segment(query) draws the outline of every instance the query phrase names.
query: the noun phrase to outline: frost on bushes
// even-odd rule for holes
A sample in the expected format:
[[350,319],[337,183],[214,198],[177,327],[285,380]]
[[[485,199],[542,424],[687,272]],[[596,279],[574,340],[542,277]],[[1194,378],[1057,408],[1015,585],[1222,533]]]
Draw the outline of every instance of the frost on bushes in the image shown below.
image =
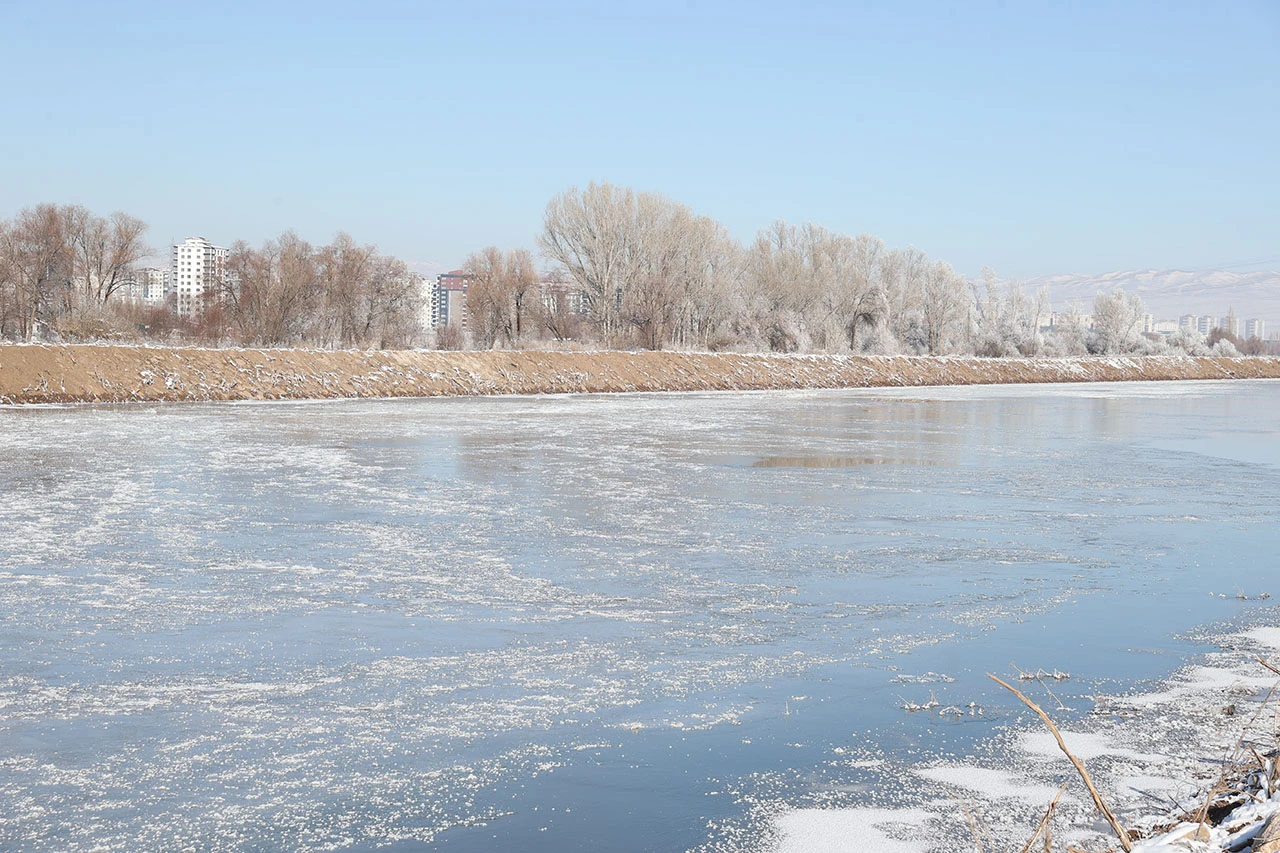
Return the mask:
[[1039,317],[1047,300],[1043,292],[1033,299],[1026,296],[1019,285],[1012,283],[1003,294],[995,285],[994,273],[989,269],[984,269],[985,295],[974,294],[975,309],[975,325],[974,332],[975,354],[986,357],[1007,357],[1038,355],[1045,343],[1039,331]]
[[1063,313],[1061,321],[1054,327],[1052,332],[1045,340],[1044,354],[1055,357],[1074,357],[1088,354],[1088,338],[1090,330],[1086,326],[1084,317],[1074,306]]
[[1235,358],[1241,357],[1239,350],[1228,340],[1224,338],[1217,341],[1209,351],[1209,354],[1213,356]]
[[1169,347],[1163,336],[1149,336],[1145,334],[1140,338],[1138,354],[1143,355],[1156,356],[1169,354]]
[[1210,351],[1203,337],[1197,331],[1186,328],[1181,328],[1166,338],[1167,347],[1171,350],[1179,350],[1187,355],[1196,356],[1208,355]]

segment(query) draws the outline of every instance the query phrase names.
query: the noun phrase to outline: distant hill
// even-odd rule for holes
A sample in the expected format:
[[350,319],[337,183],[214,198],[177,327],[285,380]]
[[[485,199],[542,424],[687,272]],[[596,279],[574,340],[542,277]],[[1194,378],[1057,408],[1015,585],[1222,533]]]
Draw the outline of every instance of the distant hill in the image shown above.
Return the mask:
[[1043,287],[1047,289],[1052,309],[1059,310],[1076,303],[1087,314],[1097,293],[1114,291],[1117,287],[1141,297],[1149,312],[1161,319],[1174,319],[1183,314],[1223,316],[1232,308],[1240,319],[1259,318],[1266,320],[1268,337],[1280,331],[1280,271],[1235,272],[1224,270],[1183,271],[1150,269],[1112,272],[1099,275],[1046,275],[1022,281],[1027,294],[1034,294]]

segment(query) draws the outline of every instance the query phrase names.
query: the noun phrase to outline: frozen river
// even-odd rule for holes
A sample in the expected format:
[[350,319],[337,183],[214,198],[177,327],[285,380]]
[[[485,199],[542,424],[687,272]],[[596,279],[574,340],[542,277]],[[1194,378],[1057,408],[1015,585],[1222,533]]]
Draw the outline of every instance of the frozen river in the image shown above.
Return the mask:
[[[1204,647],[1189,628],[1268,615],[1257,594],[1277,585],[1280,508],[1280,383],[1237,382],[295,403],[0,409],[0,848],[31,850],[768,850],[779,841],[773,817],[797,805],[894,806],[901,767],[981,750],[1016,713],[982,673],[1041,668],[1073,673],[1053,688],[1066,702],[1164,676]],[[963,716],[902,711],[932,696]]]

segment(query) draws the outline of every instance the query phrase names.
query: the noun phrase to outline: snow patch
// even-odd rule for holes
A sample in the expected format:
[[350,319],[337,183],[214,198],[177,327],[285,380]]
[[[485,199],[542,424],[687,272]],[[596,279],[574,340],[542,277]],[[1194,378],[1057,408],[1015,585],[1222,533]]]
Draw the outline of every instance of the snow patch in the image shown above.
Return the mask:
[[858,808],[854,809],[798,809],[784,813],[773,819],[781,838],[773,853],[846,853],[850,850],[865,850],[880,853],[923,853],[927,848],[919,839],[924,825],[933,819],[931,814],[921,809]]

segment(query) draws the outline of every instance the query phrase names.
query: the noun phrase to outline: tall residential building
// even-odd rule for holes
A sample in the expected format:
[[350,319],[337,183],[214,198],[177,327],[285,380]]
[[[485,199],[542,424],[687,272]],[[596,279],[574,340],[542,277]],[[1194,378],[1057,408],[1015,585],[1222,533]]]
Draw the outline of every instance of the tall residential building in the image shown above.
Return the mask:
[[429,321],[432,328],[440,328],[446,326],[457,326],[465,328],[467,324],[466,299],[466,292],[472,277],[459,269],[438,275],[432,291],[429,308],[430,312]]
[[1229,309],[1228,315],[1220,319],[1218,323],[1218,328],[1222,329],[1230,334],[1234,336],[1239,337],[1241,330],[1241,325],[1239,319],[1235,314],[1233,309]]
[[1216,327],[1216,323],[1213,317],[1205,315],[1197,318],[1197,331],[1203,335],[1207,335]]
[[229,250],[223,247],[215,246],[203,237],[191,237],[172,247],[169,289],[176,295],[175,310],[179,316],[188,317],[198,315],[202,310],[208,297],[216,292],[216,286],[226,278],[226,266]]
[[1256,338],[1260,340],[1265,340],[1265,322],[1261,319],[1249,319],[1245,324],[1245,338]]
[[1192,331],[1198,331],[1198,326],[1199,316],[1192,314],[1184,314],[1179,318],[1178,325],[1178,329],[1186,329]]

